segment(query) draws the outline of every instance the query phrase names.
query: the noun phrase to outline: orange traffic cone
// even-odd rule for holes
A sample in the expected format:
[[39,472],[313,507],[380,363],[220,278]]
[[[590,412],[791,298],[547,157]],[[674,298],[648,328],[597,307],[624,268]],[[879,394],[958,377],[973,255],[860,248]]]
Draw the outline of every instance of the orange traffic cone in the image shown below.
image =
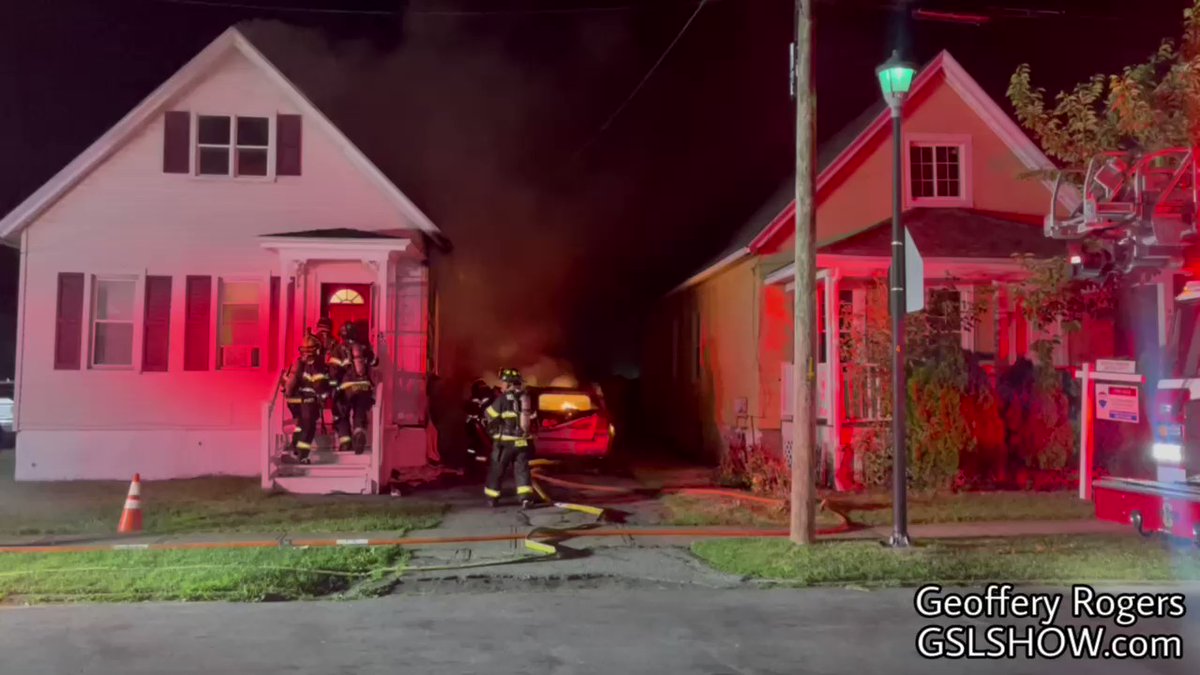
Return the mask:
[[142,532],[142,515],[140,499],[140,474],[135,474],[132,480],[122,515],[118,527],[118,533],[123,534]]

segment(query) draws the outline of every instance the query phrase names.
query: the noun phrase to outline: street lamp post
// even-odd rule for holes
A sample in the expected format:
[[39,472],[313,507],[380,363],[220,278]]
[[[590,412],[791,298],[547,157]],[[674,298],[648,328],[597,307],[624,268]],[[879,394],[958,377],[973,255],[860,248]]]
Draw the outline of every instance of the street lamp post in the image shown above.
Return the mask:
[[879,67],[876,72],[884,98],[890,110],[893,124],[893,178],[892,255],[890,293],[893,352],[892,394],[893,470],[893,496],[894,528],[889,542],[890,546],[898,548],[908,547],[906,485],[907,467],[906,420],[905,416],[906,386],[904,339],[906,304],[905,232],[902,223],[901,173],[902,169],[902,106],[912,84],[915,70],[894,51],[888,61]]

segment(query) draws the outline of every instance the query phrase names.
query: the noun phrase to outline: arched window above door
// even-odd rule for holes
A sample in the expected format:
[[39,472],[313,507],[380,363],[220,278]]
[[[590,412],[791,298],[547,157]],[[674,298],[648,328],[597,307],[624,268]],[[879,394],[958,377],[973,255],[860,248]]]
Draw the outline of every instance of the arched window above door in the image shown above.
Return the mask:
[[364,299],[360,293],[352,289],[340,289],[333,293],[329,300],[329,305],[337,304],[360,305],[364,304]]

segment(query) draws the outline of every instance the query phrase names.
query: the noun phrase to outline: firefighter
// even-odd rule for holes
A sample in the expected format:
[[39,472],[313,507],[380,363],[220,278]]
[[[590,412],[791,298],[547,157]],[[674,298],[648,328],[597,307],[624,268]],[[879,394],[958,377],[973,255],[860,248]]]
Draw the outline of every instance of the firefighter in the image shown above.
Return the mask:
[[[378,360],[369,343],[359,339],[352,325],[348,323],[343,326],[343,338],[347,354],[348,362],[341,377],[339,388],[343,407],[338,419],[339,429],[339,438],[350,437],[355,454],[361,454],[365,451],[368,435],[368,416],[375,403],[374,386],[371,370],[378,365]],[[349,432],[353,424],[352,436]]]
[[330,337],[331,345],[327,351],[325,361],[330,378],[330,386],[332,393],[332,400],[334,428],[337,434],[337,444],[339,452],[351,450],[352,440],[350,429],[349,407],[345,393],[340,386],[351,364],[350,344],[353,339],[353,325],[349,322],[345,322],[339,332],[340,339],[334,340]]
[[328,375],[324,370],[320,339],[309,331],[305,336],[299,349],[300,355],[289,371],[284,387],[284,394],[297,424],[297,433],[293,437],[293,449],[300,463],[308,464],[316,432],[318,419],[322,409],[322,397],[328,386]]
[[493,445],[490,468],[485,485],[484,492],[491,506],[495,507],[498,503],[502,482],[510,463],[513,467],[517,495],[523,508],[531,505],[534,500],[529,464],[530,454],[529,414],[531,406],[520,373],[514,369],[502,369],[499,376],[504,385],[503,393],[493,400],[485,410],[491,426]]
[[321,316],[316,325],[316,333],[323,355],[323,361],[326,372],[330,377],[329,388],[323,396],[320,423],[324,432],[324,410],[329,408],[335,430],[338,426],[338,416],[339,412],[336,398],[338,391],[338,375],[340,375],[341,367],[333,367],[329,362],[329,357],[337,351],[337,341],[333,334],[333,322],[328,316]]
[[480,378],[471,384],[470,400],[465,404],[468,460],[474,464],[486,462],[489,454],[490,437],[487,431],[488,423],[485,419],[485,410],[497,394],[493,388],[487,385],[485,381]]

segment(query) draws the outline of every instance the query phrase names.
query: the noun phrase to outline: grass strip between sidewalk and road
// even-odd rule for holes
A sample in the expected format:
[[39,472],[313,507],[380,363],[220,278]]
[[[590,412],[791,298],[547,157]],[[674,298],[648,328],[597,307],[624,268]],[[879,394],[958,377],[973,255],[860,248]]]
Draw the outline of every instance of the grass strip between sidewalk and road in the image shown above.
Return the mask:
[[293,548],[172,551],[113,551],[80,553],[0,555],[0,601],[37,603],[46,602],[208,601],[217,600],[246,602],[311,599],[343,592],[361,581],[400,571],[411,554],[400,547],[333,547],[313,549]]
[[[1080,500],[1075,492],[1010,492],[976,492],[929,494],[912,494],[909,499],[909,520],[911,524],[1030,520],[1077,520],[1090,518],[1095,514],[1092,503]],[[783,508],[773,508],[745,502],[677,495],[663,497],[667,523],[682,526],[734,525],[768,527],[787,526],[789,513]],[[830,496],[831,509],[820,510],[817,514],[817,527],[835,527],[843,521],[832,509],[846,513],[852,522],[867,526],[884,525],[892,522],[891,494],[839,495]]]
[[1074,536],[919,541],[911,550],[892,550],[875,541],[821,542],[808,546],[797,546],[784,539],[738,539],[699,541],[692,545],[693,553],[720,572],[797,586],[840,585],[881,586],[905,586],[931,582],[951,584],[992,581],[1031,582],[1078,582],[1097,581],[1142,582],[1200,581],[1200,553],[1189,543],[1140,538],[1133,535],[1082,535]]
[[[447,509],[444,504],[406,498],[398,499],[376,496],[340,495],[304,495],[264,492],[256,478],[208,477],[182,480],[143,481],[141,498],[145,532],[157,535],[204,533],[284,532],[299,533],[385,531],[402,533],[436,527]],[[118,481],[19,482],[13,480],[13,452],[0,452],[0,536],[81,535],[114,533],[120,517],[130,483]]]

